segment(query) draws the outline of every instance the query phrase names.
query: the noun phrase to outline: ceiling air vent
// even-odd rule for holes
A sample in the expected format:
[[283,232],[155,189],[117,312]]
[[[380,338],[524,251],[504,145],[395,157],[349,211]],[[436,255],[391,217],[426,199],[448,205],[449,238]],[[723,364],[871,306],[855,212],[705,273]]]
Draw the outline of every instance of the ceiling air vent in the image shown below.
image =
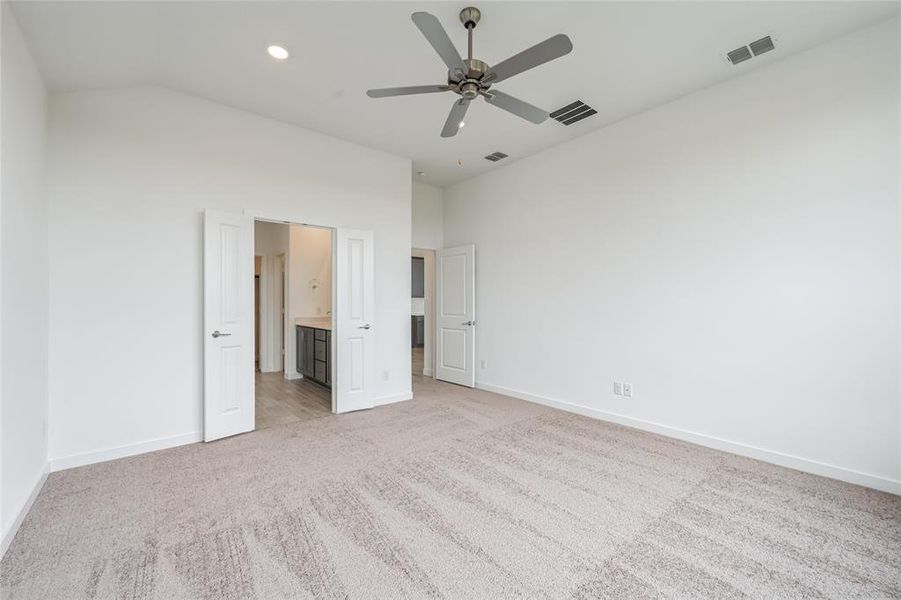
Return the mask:
[[597,114],[597,111],[581,101],[576,101],[550,113],[550,117],[565,125],[569,125],[588,117]]
[[755,57],[758,56],[775,48],[772,38],[769,35],[753,42],[749,46]]
[[487,160],[494,162],[497,162],[509,156],[504,153],[498,151],[484,157]]
[[728,60],[733,64],[738,64],[747,60],[751,59],[753,56],[750,50],[747,46],[743,46],[739,48],[731,51],[727,53]]
[[726,58],[731,64],[736,65],[774,49],[775,45],[772,37],[768,35],[744,46],[742,46],[727,53]]

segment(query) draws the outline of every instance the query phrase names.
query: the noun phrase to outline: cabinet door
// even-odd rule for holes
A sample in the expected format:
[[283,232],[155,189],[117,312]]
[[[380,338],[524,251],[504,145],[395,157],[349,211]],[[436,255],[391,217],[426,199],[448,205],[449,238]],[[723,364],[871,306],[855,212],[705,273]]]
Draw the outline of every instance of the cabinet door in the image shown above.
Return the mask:
[[304,329],[297,325],[295,329],[296,335],[296,344],[295,368],[299,373],[303,373],[304,369]]
[[314,374],[314,346],[315,342],[313,329],[304,327],[304,350],[303,375],[312,377]]

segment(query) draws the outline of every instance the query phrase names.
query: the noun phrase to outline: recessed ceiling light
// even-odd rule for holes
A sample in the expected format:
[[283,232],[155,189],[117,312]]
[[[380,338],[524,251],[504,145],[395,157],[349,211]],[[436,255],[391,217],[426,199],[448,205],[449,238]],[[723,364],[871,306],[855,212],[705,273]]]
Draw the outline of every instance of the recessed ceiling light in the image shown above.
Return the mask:
[[268,54],[276,59],[280,60],[284,60],[288,58],[289,54],[287,50],[283,47],[275,45],[270,45],[267,49]]
[[459,128],[463,128],[465,126],[465,122],[463,121],[461,121],[458,126]]

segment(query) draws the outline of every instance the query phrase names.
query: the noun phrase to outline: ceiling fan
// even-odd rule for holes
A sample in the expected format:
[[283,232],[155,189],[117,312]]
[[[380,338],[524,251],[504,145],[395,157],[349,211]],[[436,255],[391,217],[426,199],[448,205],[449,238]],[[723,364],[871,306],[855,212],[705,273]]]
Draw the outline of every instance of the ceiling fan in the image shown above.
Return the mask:
[[565,34],[557,34],[493,66],[473,58],[473,31],[482,16],[478,8],[468,7],[460,12],[459,18],[468,32],[468,58],[463,60],[437,18],[426,12],[412,13],[412,20],[448,67],[447,84],[374,89],[368,90],[367,95],[374,98],[442,92],[453,92],[462,97],[453,104],[441,134],[442,137],[453,137],[461,127],[470,102],[480,96],[488,103],[536,124],[541,123],[549,117],[547,112],[524,101],[494,89],[491,86],[525,71],[568,54],[574,46]]

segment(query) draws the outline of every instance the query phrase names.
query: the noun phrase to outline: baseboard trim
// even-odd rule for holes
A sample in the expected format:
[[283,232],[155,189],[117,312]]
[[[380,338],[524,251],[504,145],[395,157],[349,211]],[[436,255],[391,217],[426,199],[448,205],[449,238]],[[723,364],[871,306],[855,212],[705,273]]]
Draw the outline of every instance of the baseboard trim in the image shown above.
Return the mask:
[[0,543],[0,559],[2,559],[12,542],[15,536],[41,490],[50,472],[50,467],[49,462],[46,462],[41,470],[37,480],[24,504],[17,513],[15,518],[11,523],[8,529],[4,531]]
[[374,406],[380,406],[394,403],[413,399],[412,389],[411,391],[377,397],[374,401]]
[[154,439],[123,446],[62,457],[50,459],[50,470],[53,472],[107,461],[202,441],[204,435],[199,431],[167,437]]
[[901,481],[891,479],[779,452],[657,423],[568,402],[536,395],[505,387],[482,382],[477,382],[476,388],[586,416],[650,432],[778,465],[875,489],[901,496]]
[[424,367],[422,372],[423,376],[428,377],[432,377],[433,375],[433,370],[430,368],[426,368]]

